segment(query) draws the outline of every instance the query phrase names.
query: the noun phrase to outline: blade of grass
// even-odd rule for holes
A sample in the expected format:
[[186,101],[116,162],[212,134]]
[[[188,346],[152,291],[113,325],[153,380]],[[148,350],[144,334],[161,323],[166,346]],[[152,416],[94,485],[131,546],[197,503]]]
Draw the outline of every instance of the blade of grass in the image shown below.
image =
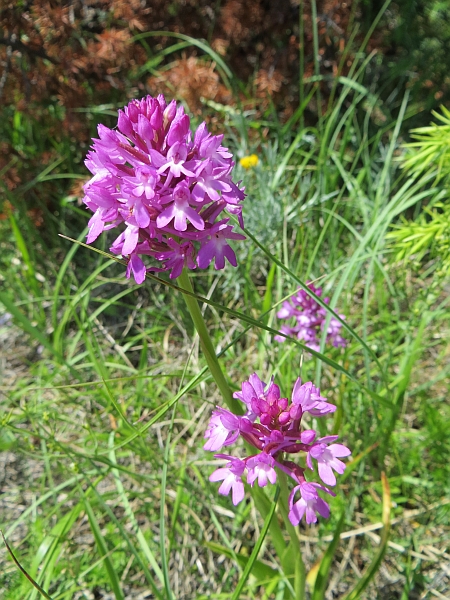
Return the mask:
[[1,535],[4,543],[11,557],[16,565],[19,569],[35,588],[42,596],[48,600],[53,600],[51,596],[32,578],[22,566],[17,559],[14,554],[11,548],[8,544],[2,531],[0,530]]
[[[37,574],[37,579],[39,584],[45,578],[44,584],[48,587],[51,583],[56,562],[62,549],[61,547],[66,535],[70,530],[78,517],[82,508],[80,504],[76,504],[73,509],[62,517],[45,537],[41,543],[33,559],[31,570],[32,574]],[[38,590],[36,589],[29,594],[28,599],[33,600],[37,597]]]
[[[100,274],[113,263],[111,260],[100,265],[92,271],[82,284],[78,288],[72,299],[67,305],[64,311],[58,319],[58,325],[55,329],[53,337],[55,348],[62,352],[62,341],[65,328],[79,304],[90,294],[93,288],[93,283]],[[77,241],[78,244],[82,245],[82,242]],[[102,283],[98,283],[97,286],[104,284]]]
[[345,520],[345,512],[343,512],[336,527],[332,541],[329,545],[321,561],[316,577],[314,587],[311,598],[311,600],[324,600],[330,570],[332,562],[340,540],[340,536]]
[[[314,55],[313,59],[314,69],[315,76],[319,76],[320,72],[320,66],[319,62],[320,58],[319,53],[318,25],[317,8],[316,0],[311,0],[311,16],[313,35],[313,51]],[[320,86],[317,86],[316,92],[317,104],[318,124],[318,128],[321,133],[322,130],[322,124],[323,120],[322,109],[322,104]]]
[[157,66],[163,61],[165,57],[169,55],[184,49],[191,45],[190,41],[185,41],[176,43],[167,48],[160,50],[157,55],[150,58],[137,70],[136,75],[137,79],[141,78],[146,72],[155,72]]
[[132,42],[141,40],[150,37],[171,37],[180,39],[187,42],[192,45],[197,47],[210,56],[218,66],[222,72],[222,77],[226,86],[230,89],[234,89],[230,81],[234,81],[233,75],[230,69],[221,56],[214,51],[208,44],[206,41],[193,38],[185,34],[167,31],[150,31],[134,36],[131,40]]
[[96,542],[97,548],[100,555],[103,559],[103,562],[110,582],[111,588],[114,594],[116,600],[125,600],[125,597],[122,591],[120,583],[120,579],[112,563],[109,555],[109,551],[92,508],[85,494],[84,496],[84,504],[89,523]]
[[127,497],[117,466],[114,444],[114,434],[112,431],[109,438],[109,456],[110,462],[113,467],[111,470],[115,483],[118,492],[127,518],[131,524],[142,551],[155,573],[161,584],[164,584],[164,578],[163,573],[153,553],[148,544],[136,518]]
[[175,501],[173,506],[171,518],[171,529],[169,543],[169,548],[171,548],[173,544],[176,530],[176,526],[182,502],[183,494],[185,490],[185,486],[187,459],[187,446],[184,446],[184,452],[183,461],[179,471],[178,484],[177,484]]
[[160,540],[161,562],[164,579],[164,586],[167,600],[173,600],[173,596],[170,584],[167,555],[168,551],[166,547],[165,506],[166,508],[165,500],[166,496],[167,476],[168,466],[170,451],[170,444],[176,410],[176,405],[173,405],[172,414],[166,440],[161,478],[161,484],[160,527]]
[[[21,523],[27,519],[30,514],[36,512],[37,507],[44,503],[55,494],[60,491],[75,484],[84,477],[81,475],[77,475],[58,485],[54,489],[47,492],[34,501],[30,506],[26,508],[16,520],[9,528],[6,532],[5,536],[9,537]],[[96,471],[89,471],[87,476],[91,477]]]
[[251,572],[265,538],[268,532],[272,518],[275,512],[280,491],[278,486],[275,493],[275,496],[268,514],[266,518],[258,540],[257,540],[239,581],[231,597],[231,600],[239,600],[242,591]]
[[[62,285],[63,279],[66,275],[67,270],[72,261],[75,254],[80,247],[77,245],[72,245],[69,250],[66,254],[64,259],[58,270],[53,292],[52,319],[53,329],[56,330],[58,322],[57,314],[58,308],[58,302],[60,289]],[[81,233],[78,239],[81,241],[87,234],[88,228],[86,227]]]
[[[114,522],[119,531],[122,538],[126,543],[131,552],[135,557],[152,589],[155,596],[159,600],[163,600],[163,598],[156,586],[153,578],[147,566],[137,551],[132,542],[123,524],[118,519],[110,507],[106,504],[102,495],[97,491],[96,486],[99,479],[103,479],[103,476],[98,477],[97,482],[92,483],[92,478],[85,473],[83,473],[88,489],[87,493],[92,492],[96,497],[103,510],[107,513],[112,522]],[[103,558],[101,557],[98,562],[102,562]],[[116,470],[118,469],[111,469],[111,473]],[[97,468],[96,472],[98,473],[99,469]],[[79,577],[83,577],[81,573]]]
[[383,528],[381,534],[381,541],[376,555],[373,561],[357,584],[350,593],[344,596],[343,600],[356,600],[360,599],[362,594],[374,577],[380,567],[388,545],[390,529],[390,522],[391,500],[390,489],[388,479],[383,471],[381,478],[383,494],[383,501],[382,516]]
[[26,266],[25,275],[28,282],[35,296],[39,296],[39,290],[35,274],[34,262],[31,259],[26,243],[15,218],[12,212],[9,212],[9,219],[16,243],[18,249]]

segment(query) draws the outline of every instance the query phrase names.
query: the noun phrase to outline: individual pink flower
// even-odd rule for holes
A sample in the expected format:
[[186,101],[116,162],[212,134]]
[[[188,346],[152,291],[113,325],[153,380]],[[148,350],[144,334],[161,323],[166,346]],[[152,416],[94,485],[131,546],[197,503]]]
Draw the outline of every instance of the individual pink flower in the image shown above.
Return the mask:
[[230,445],[238,438],[239,432],[240,418],[230,412],[226,409],[221,408],[217,408],[213,413],[204,437],[209,440],[204,445],[204,450],[215,451],[219,450],[224,446]]
[[[293,526],[297,526],[305,515],[306,517],[306,524],[317,523],[317,517],[316,513],[325,518],[329,518],[330,510],[328,503],[323,500],[318,494],[319,489],[324,491],[333,496],[334,493],[317,483],[313,483],[304,482],[292,489],[289,499],[289,519]],[[294,501],[297,492],[300,492],[300,498],[296,501]]]
[[171,270],[169,277],[172,279],[177,278],[181,273],[184,267],[188,269],[194,269],[195,267],[194,257],[195,253],[195,249],[191,241],[180,244],[170,238],[167,242],[168,249],[157,253],[156,256],[159,260],[164,260],[165,270]]
[[348,457],[352,453],[347,447],[341,444],[332,444],[328,446],[327,444],[336,440],[339,436],[327,436],[317,440],[313,445],[308,452],[306,461],[309,468],[313,470],[312,457],[318,462],[318,469],[319,475],[323,482],[334,487],[336,480],[333,470],[342,475],[346,467],[344,463],[337,458]]
[[172,203],[157,216],[156,223],[158,228],[163,228],[174,219],[174,228],[180,233],[186,231],[188,219],[199,231],[203,231],[205,226],[203,219],[189,204],[190,196],[190,191],[186,182],[183,181],[176,185],[171,196],[167,196],[160,199],[161,203],[171,202]]
[[214,259],[215,268],[219,270],[223,269],[225,265],[225,257],[232,266],[237,266],[237,262],[235,254],[228,242],[229,239],[241,240],[246,239],[244,235],[233,232],[231,226],[227,225],[228,219],[211,227],[211,237],[207,242],[203,244],[199,251],[197,261],[199,268],[206,268]]
[[127,267],[126,276],[128,278],[130,278],[131,273],[138,284],[142,283],[145,279],[146,274],[146,270],[145,265],[141,259],[137,254],[131,254]]
[[259,487],[265,487],[268,482],[275,484],[276,482],[276,472],[274,468],[275,461],[271,455],[270,455],[263,452],[248,459],[246,465],[248,470],[247,477],[247,482],[252,486],[257,479]]
[[232,500],[234,505],[236,505],[244,499],[244,486],[242,480],[242,476],[245,470],[245,463],[237,458],[229,457],[225,455],[215,455],[219,458],[229,458],[230,460],[227,466],[216,470],[210,475],[209,480],[212,482],[222,481],[222,483],[218,490],[221,495],[228,495],[231,490],[232,492]]
[[322,416],[326,414],[334,412],[336,410],[336,406],[326,402],[326,399],[320,395],[320,390],[310,382],[308,382],[302,385],[301,379],[299,377],[294,386],[292,397],[292,401],[294,405],[301,407],[303,413],[308,412],[314,416]]

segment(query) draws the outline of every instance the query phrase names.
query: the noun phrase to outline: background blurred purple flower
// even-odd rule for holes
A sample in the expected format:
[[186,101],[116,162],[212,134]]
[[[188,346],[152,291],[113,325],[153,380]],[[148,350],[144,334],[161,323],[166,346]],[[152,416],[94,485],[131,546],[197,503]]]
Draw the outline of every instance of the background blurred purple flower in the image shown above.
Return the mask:
[[[150,96],[130,102],[123,110],[119,110],[117,129],[112,130],[102,125],[98,127],[99,139],[95,139],[85,162],[93,177],[84,187],[84,203],[94,213],[89,222],[88,244],[92,242],[105,230],[120,227],[122,231],[113,243],[110,249],[128,260],[127,277],[133,276],[138,283],[142,283],[148,270],[169,271],[171,279],[178,277],[183,269],[206,268],[213,260],[216,269],[224,269],[226,259],[235,267],[237,263],[235,254],[228,241],[245,239],[244,235],[234,232],[225,211],[237,216],[242,227],[242,202],[245,197],[244,188],[232,181],[231,174],[234,164],[232,154],[221,144],[223,137],[209,134],[204,122],[198,127],[193,139],[190,129],[190,121],[182,106],[177,107],[174,100],[168,105],[161,94],[156,99]],[[151,258],[157,263],[147,267],[142,256]]]
[[[352,454],[346,446],[334,443],[338,436],[328,436],[317,439],[317,432],[313,429],[302,428],[302,418],[306,412],[315,417],[320,417],[335,411],[336,407],[328,402],[311,382],[303,383],[299,377],[294,386],[290,401],[282,396],[279,386],[272,380],[266,385],[255,373],[242,384],[241,390],[233,396],[243,402],[246,408],[246,415],[236,416],[226,409],[218,408],[213,412],[205,434],[206,442],[203,448],[214,452],[232,444],[240,437],[256,449],[256,453],[241,459],[221,454],[215,454],[216,458],[229,460],[227,466],[216,470],[210,477],[210,481],[223,481],[218,492],[227,495],[232,489],[234,505],[244,498],[243,477],[247,471],[247,483],[253,486],[256,481],[260,487],[265,487],[268,483],[275,484],[277,477],[276,468],[287,474],[295,483],[289,501],[289,519],[293,525],[297,525],[305,514],[308,524],[317,522],[316,513],[324,517],[329,517],[329,505],[319,495],[319,490],[334,495],[332,491],[318,483],[306,481],[305,474],[306,469],[288,459],[289,455],[305,454],[308,468],[313,469],[312,459],[317,461],[320,478],[328,485],[333,486],[337,483],[333,470],[342,475],[346,465],[337,458]],[[298,493],[299,499],[294,501]]]
[[[299,288],[295,295],[283,302],[282,307],[277,314],[278,319],[295,319],[295,323],[291,326],[283,324],[280,328],[280,332],[290,336],[295,336],[301,341],[305,342],[306,346],[316,351],[320,351],[320,342],[321,334],[324,328],[327,314],[325,309],[322,307],[310,296],[303,289]],[[327,333],[326,342],[336,347],[340,346],[345,347],[347,343],[345,339],[340,335],[342,325],[336,318],[332,317],[327,328]],[[307,287],[315,294],[320,297],[322,293],[322,288],[316,288],[310,282]],[[286,340],[286,337],[278,335],[274,339],[282,344]],[[329,304],[329,298],[325,296],[324,303]],[[339,317],[345,318],[343,314]]]

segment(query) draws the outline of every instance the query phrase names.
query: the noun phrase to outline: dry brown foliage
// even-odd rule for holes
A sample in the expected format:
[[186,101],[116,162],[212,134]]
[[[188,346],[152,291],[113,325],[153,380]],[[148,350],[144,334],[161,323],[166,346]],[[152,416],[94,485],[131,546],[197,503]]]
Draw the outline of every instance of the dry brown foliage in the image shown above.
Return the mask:
[[[146,81],[132,81],[137,68],[146,62],[148,55],[141,44],[131,41],[135,33],[162,30],[183,33],[194,37],[207,39],[215,50],[225,57],[240,80],[253,79],[257,96],[262,100],[269,95],[284,107],[295,100],[296,81],[298,77],[299,24],[298,3],[293,0],[281,0],[276,3],[260,0],[249,3],[242,0],[228,0],[214,8],[205,0],[176,0],[169,5],[163,0],[92,0],[86,1],[40,0],[18,3],[12,0],[3,0],[0,10],[0,61],[2,69],[0,91],[5,105],[22,100],[21,110],[32,110],[33,104],[55,100],[68,109],[106,101],[112,97],[124,97],[136,84],[143,94],[147,85],[169,91],[191,103],[194,110],[199,111],[202,97],[230,101],[211,62],[204,62],[192,52],[176,59],[168,69]],[[347,38],[346,27],[350,13],[350,3],[323,0],[318,4],[321,45],[325,50],[323,64],[325,70],[336,69],[339,49]],[[304,18],[305,28],[305,56],[312,65],[312,41],[310,11],[306,1]],[[174,42],[170,37],[146,39],[153,53]],[[77,136],[81,135],[68,115],[65,126]]]
[[[12,190],[30,179],[59,154],[53,143],[70,137],[83,154],[87,149],[92,132],[91,120],[78,110],[91,106],[126,103],[130,97],[161,93],[184,100],[195,114],[204,113],[205,99],[228,105],[234,101],[233,95],[223,82],[214,61],[194,47],[167,56],[156,72],[144,65],[162,50],[179,41],[167,36],[146,37],[142,42],[133,39],[136,34],[157,31],[177,32],[208,41],[212,48],[223,57],[238,79],[247,83],[250,97],[240,98],[246,107],[250,105],[260,114],[273,102],[287,118],[298,100],[299,48],[299,8],[296,0],[280,0],[276,3],[265,0],[227,0],[213,5],[205,0],[162,0],[0,0],[0,97],[2,103],[25,117],[38,125],[40,137],[50,140],[47,149],[50,157],[43,158],[42,151],[18,146],[11,142],[12,135],[9,131],[0,153],[0,168],[8,189]],[[340,54],[348,36],[347,27],[351,5],[333,0],[318,0],[322,72],[336,72]],[[313,74],[312,29],[309,4],[307,0],[304,4],[306,76]],[[46,204],[51,194],[46,188]]]

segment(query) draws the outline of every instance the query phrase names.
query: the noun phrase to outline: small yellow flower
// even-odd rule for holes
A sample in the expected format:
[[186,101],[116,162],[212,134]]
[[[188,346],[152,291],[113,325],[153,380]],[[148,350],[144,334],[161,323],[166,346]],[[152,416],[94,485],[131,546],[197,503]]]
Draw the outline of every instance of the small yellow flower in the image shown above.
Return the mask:
[[249,169],[256,166],[258,164],[259,160],[257,155],[255,154],[254,154],[247,156],[242,157],[239,162],[242,167],[246,169]]

